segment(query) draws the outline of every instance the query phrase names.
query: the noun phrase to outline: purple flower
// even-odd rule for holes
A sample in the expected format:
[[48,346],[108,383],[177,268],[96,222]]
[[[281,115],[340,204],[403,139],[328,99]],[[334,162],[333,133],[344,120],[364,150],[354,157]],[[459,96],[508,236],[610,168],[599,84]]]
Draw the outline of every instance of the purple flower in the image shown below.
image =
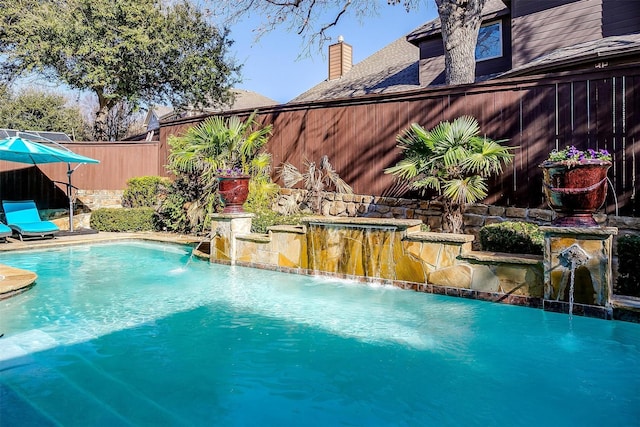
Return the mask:
[[246,175],[241,168],[237,167],[229,167],[225,168],[218,168],[216,171],[216,175],[226,177],[237,177],[244,176]]
[[548,161],[557,162],[565,162],[569,164],[576,164],[583,161],[592,160],[611,161],[613,156],[605,149],[596,150],[592,149],[588,149],[585,151],[579,150],[574,146],[569,146],[562,150],[554,150],[549,154]]

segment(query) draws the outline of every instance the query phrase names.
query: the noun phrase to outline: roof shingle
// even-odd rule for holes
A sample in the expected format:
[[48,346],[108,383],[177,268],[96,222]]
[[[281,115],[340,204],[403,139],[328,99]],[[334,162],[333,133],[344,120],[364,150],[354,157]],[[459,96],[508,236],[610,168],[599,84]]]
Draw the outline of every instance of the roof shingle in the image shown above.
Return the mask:
[[357,64],[347,73],[338,79],[324,81],[293,99],[289,103],[306,102],[320,100],[356,97],[374,93],[384,93],[404,91],[419,88],[418,60],[419,56],[419,48],[407,42],[405,37],[403,36]]

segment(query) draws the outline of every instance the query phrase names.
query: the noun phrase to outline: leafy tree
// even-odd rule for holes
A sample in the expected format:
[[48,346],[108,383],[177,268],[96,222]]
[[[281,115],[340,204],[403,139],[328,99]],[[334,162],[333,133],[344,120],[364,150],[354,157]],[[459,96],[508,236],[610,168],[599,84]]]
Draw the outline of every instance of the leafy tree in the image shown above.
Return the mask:
[[[409,13],[431,3],[424,0],[386,0],[386,2],[375,2],[368,0],[307,0],[285,1],[263,0],[233,0],[235,1],[211,2],[233,21],[246,14],[257,13],[267,18],[265,24],[257,29],[258,36],[282,25],[302,36],[310,45],[318,43],[321,47],[327,39],[326,31],[337,25],[343,16],[350,13],[363,19],[379,14],[381,4],[395,5],[402,4]],[[483,10],[486,0],[435,0],[441,24],[445,54],[445,71],[447,84],[456,84],[473,83],[475,79],[475,49]]]
[[487,196],[487,177],[502,172],[502,164],[509,164],[514,156],[509,152],[515,148],[502,146],[500,141],[494,141],[488,138],[479,136],[480,132],[477,120],[469,116],[462,116],[451,122],[445,121],[440,123],[430,131],[415,123],[397,137],[398,145],[403,151],[403,159],[394,166],[386,169],[384,173],[389,173],[409,183],[411,187],[424,193],[430,189],[435,190],[442,197],[445,213],[445,222],[450,232],[459,233],[462,229],[464,205],[482,200]]
[[228,89],[233,83],[239,68],[226,58],[227,50],[231,43],[226,30],[221,31],[208,22],[204,14],[187,0],[177,1],[166,7],[161,0],[0,0],[0,54],[4,55],[0,67],[0,77],[8,81],[19,76],[36,72],[51,80],[64,83],[73,89],[92,91],[97,97],[99,108],[96,114],[95,133],[99,139],[106,139],[106,122],[108,112],[122,100],[135,105],[142,102],[170,102],[177,110],[189,106],[199,107],[227,102],[230,96]]
[[196,197],[190,201],[187,215],[193,225],[202,224],[208,215],[214,211],[218,203],[217,197],[218,177],[222,170],[234,170],[251,176],[249,197],[256,198],[256,192],[272,192],[276,189],[270,179],[271,155],[261,151],[268,141],[272,129],[271,125],[260,127],[255,120],[255,112],[243,121],[237,116],[226,118],[218,116],[209,117],[199,125],[189,128],[183,136],[169,138],[170,152],[168,169],[176,175],[184,174],[197,183],[198,192]]
[[80,140],[88,139],[88,125],[84,120],[79,108],[67,106],[67,100],[63,95],[46,92],[34,89],[26,89],[14,95],[5,88],[0,90],[0,127],[19,130],[63,132]]

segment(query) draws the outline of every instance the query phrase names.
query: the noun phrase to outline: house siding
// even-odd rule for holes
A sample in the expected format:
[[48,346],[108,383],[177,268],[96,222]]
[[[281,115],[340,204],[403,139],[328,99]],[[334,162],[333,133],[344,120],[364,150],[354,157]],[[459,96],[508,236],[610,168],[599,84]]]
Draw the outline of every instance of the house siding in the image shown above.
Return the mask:
[[434,37],[422,41],[419,46],[420,50],[419,80],[421,86],[439,85],[445,83],[445,74],[444,51],[443,42],[441,37]]
[[518,67],[540,56],[560,48],[594,40],[602,39],[602,0],[559,1],[543,2],[536,0],[514,0],[512,6],[513,67]]
[[581,3],[585,0],[512,0],[511,9],[512,13],[512,17],[520,17],[540,12],[561,6],[565,6],[571,3]]
[[602,9],[602,32],[604,37],[623,35],[640,32],[640,3],[636,0],[603,0]]

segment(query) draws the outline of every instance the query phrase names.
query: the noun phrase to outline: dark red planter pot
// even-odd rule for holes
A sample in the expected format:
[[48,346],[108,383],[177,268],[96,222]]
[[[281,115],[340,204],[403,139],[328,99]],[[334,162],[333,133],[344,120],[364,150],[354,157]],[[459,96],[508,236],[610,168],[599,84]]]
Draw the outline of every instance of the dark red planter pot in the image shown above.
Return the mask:
[[218,191],[224,204],[223,213],[244,213],[243,205],[247,199],[249,192],[249,185],[250,177],[246,176],[241,177],[218,177]]
[[598,211],[605,202],[607,191],[607,172],[612,163],[598,160],[590,160],[579,164],[570,166],[559,162],[546,162],[539,166],[543,169],[543,188],[549,206],[561,215],[554,221],[553,225],[562,226],[585,227],[598,226],[592,215]]

